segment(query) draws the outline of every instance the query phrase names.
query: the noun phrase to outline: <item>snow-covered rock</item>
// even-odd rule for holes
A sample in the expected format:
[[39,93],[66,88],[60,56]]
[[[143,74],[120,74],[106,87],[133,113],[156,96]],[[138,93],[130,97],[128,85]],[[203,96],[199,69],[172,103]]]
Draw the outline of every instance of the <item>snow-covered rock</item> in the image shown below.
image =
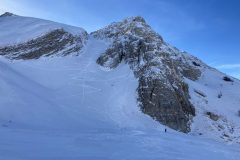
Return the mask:
[[193,80],[198,79],[201,75],[200,66],[196,64],[202,64],[200,61],[193,57],[182,53],[177,49],[168,45],[162,38],[161,36],[152,30],[150,26],[146,24],[145,20],[141,17],[132,17],[124,20],[122,22],[114,23],[91,34],[96,38],[101,39],[108,39],[113,42],[109,49],[98,58],[97,63],[105,67],[111,68],[115,68],[122,62],[129,64],[139,82],[138,89],[138,101],[140,102],[140,106],[143,112],[149,115],[163,124],[180,131],[185,132],[190,132],[190,122],[196,111],[189,101],[190,97],[188,93],[188,87],[184,80],[184,76]]

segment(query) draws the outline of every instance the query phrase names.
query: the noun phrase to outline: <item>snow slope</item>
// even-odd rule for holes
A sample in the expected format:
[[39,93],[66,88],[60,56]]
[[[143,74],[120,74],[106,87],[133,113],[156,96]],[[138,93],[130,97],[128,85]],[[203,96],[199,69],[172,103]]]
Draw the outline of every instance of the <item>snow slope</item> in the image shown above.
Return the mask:
[[[228,82],[223,80],[223,76],[228,76],[212,68],[207,68],[209,69],[204,70],[201,78],[197,81],[193,81],[187,80],[190,87],[190,94],[192,98],[192,102],[197,110],[197,115],[194,120],[192,131],[194,133],[201,133],[214,139],[218,139],[220,137],[226,141],[230,142],[240,142],[240,118],[238,112],[240,109],[240,95],[237,93],[240,89],[240,81],[231,77],[234,82]],[[211,120],[207,115],[206,117],[206,112],[211,112],[217,114],[220,118],[216,121]],[[197,90],[203,93],[207,97],[202,97],[193,90]],[[221,95],[221,97],[218,96]]]
[[34,39],[54,30],[59,29],[63,29],[68,32],[74,35],[84,35],[87,33],[84,29],[67,25],[45,20],[34,18],[18,16],[12,15],[14,16],[0,17],[0,47],[3,46],[17,44],[26,42],[26,41]]
[[77,160],[160,160],[204,160],[202,159],[211,160],[238,160],[240,153],[239,145],[224,145],[215,141],[187,135],[172,133],[155,132],[147,130],[142,131],[140,130],[122,130],[95,132],[50,131],[18,130],[4,129],[6,130],[0,130],[0,159],[3,160]]

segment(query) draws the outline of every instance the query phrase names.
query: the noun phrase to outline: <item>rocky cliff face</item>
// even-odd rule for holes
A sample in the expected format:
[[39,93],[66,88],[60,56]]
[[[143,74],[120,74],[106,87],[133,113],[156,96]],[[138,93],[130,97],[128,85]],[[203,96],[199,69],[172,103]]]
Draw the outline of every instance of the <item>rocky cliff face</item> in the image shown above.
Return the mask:
[[102,66],[113,69],[117,67],[120,63],[127,63],[133,71],[136,78],[138,78],[139,84],[137,89],[139,105],[142,111],[163,124],[180,131],[186,133],[190,131],[190,122],[195,113],[195,109],[189,101],[190,98],[188,90],[188,86],[184,81],[184,77],[193,80],[197,80],[201,75],[201,69],[205,65],[194,57],[188,55],[166,44],[160,35],[153,31],[149,25],[147,25],[144,19],[140,17],[132,17],[118,23],[114,23],[102,29],[92,33],[95,38],[102,39],[107,39],[113,43],[97,60],[97,63]]

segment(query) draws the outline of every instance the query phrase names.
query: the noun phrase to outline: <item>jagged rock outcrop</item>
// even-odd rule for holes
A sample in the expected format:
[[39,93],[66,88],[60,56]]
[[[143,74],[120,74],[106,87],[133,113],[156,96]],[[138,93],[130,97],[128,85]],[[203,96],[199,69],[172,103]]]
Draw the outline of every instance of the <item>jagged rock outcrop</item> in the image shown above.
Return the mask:
[[87,34],[85,37],[73,35],[67,32],[63,29],[56,29],[44,35],[26,42],[24,43],[17,44],[15,45],[7,46],[0,48],[0,55],[4,55],[4,56],[9,58],[10,59],[37,59],[41,57],[42,56],[47,56],[56,55],[56,54],[64,56],[73,53],[79,52],[83,46],[86,40]]
[[206,116],[207,114],[211,120],[212,119],[214,121],[215,121],[219,120],[220,116],[212,112],[208,112],[210,111],[206,112]]
[[152,30],[150,26],[146,24],[145,20],[141,17],[134,17],[123,20],[125,21],[112,24],[102,29],[92,33],[92,36],[99,39],[109,39],[113,44],[97,59],[97,63],[102,66],[110,68],[115,68],[122,62],[128,64],[133,71],[136,78],[138,78],[139,84],[137,89],[139,105],[142,111],[163,124],[175,129],[186,133],[190,131],[190,123],[191,119],[195,114],[195,110],[189,100],[190,98],[188,90],[188,86],[184,81],[184,77],[188,78],[192,80],[197,80],[201,75],[201,70],[198,68],[203,64],[198,59],[183,52],[181,52],[177,49],[168,45],[161,36]]
[[0,17],[3,17],[14,16],[14,14],[9,12],[5,12],[4,14],[0,15]]

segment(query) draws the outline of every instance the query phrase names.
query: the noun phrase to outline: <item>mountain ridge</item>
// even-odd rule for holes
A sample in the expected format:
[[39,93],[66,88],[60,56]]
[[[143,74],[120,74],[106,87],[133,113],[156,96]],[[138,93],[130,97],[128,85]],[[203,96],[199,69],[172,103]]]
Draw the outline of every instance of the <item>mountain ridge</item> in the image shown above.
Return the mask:
[[[212,133],[217,133],[218,138],[228,141],[239,141],[239,137],[238,133],[239,127],[239,120],[234,117],[238,109],[236,106],[239,97],[229,98],[232,94],[236,93],[234,87],[239,88],[239,81],[227,82],[223,80],[225,75],[208,66],[200,60],[167,44],[159,34],[152,30],[143,18],[138,16],[127,18],[119,22],[115,22],[99,30],[89,34],[80,28],[73,28],[67,26],[45,21],[18,16],[5,16],[0,18],[0,28],[5,28],[4,23],[11,28],[11,25],[21,20],[19,33],[26,34],[20,29],[31,24],[35,24],[37,28],[31,28],[27,31],[35,32],[31,36],[20,38],[18,43],[10,39],[8,45],[2,44],[0,48],[0,55],[8,59],[17,60],[40,60],[47,56],[58,57],[69,55],[76,55],[80,57],[88,47],[87,43],[94,43],[90,41],[103,41],[107,44],[105,50],[100,51],[94,62],[88,63],[94,63],[109,71],[117,70],[123,64],[127,64],[133,73],[135,78],[139,82],[136,90],[137,96],[136,100],[142,112],[161,123],[175,130],[186,133],[201,134],[210,134],[212,129]],[[225,115],[225,111],[224,106],[220,104],[225,97],[230,101],[234,101],[234,104],[227,103],[232,111]],[[15,33],[10,33],[3,29],[5,36],[0,36],[0,39],[6,39],[6,37],[16,37]],[[216,79],[211,81],[211,85],[208,89],[208,80],[213,74]],[[48,30],[44,29],[35,34],[38,27],[44,28],[47,26]],[[207,121],[206,126],[202,127],[201,121]],[[221,91],[223,99],[219,94]],[[211,129],[205,131],[203,130],[207,128]],[[219,83],[214,87],[214,83]],[[211,118],[215,116],[219,118]]]

